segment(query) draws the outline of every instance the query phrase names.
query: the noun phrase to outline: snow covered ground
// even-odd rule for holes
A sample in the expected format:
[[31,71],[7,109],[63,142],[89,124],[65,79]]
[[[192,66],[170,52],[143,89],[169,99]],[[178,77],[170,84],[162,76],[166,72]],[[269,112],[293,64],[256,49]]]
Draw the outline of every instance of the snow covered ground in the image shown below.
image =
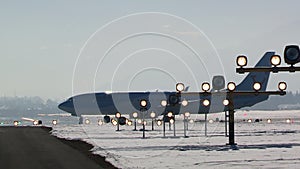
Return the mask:
[[[162,126],[155,125],[155,131],[151,131],[151,123],[147,124],[146,138],[142,140],[142,131],[132,131],[133,126],[120,126],[121,131],[115,131],[117,127],[107,124],[100,126],[95,122],[88,125],[68,125],[60,124],[54,127],[52,133],[59,137],[70,139],[80,139],[92,144],[95,146],[93,152],[107,157],[107,160],[119,168],[187,168],[239,168],[299,168],[300,164],[300,111],[240,111],[235,114],[236,119],[235,130],[236,135],[235,140],[237,144],[238,150],[233,150],[225,144],[228,143],[228,137],[225,137],[223,122],[216,122],[216,118],[224,120],[224,113],[207,115],[212,123],[208,123],[208,132],[206,137],[204,130],[204,115],[194,115],[190,118],[201,122],[189,123],[187,134],[188,138],[183,138],[183,124],[181,117],[177,118],[176,125],[176,138],[173,131],[169,131],[169,126],[166,124],[166,137],[163,137]],[[253,122],[258,118],[260,122]],[[271,123],[266,122],[271,118]],[[251,119],[251,124],[247,121]],[[138,130],[142,127],[138,125]]]

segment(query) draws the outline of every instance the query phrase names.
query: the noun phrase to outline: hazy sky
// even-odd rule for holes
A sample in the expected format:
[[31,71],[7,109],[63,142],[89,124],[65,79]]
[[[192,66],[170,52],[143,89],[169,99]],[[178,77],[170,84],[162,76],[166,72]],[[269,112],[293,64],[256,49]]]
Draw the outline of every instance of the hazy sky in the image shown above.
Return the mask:
[[[286,44],[300,44],[300,1],[204,1],[130,1],[125,0],[121,1],[45,1],[35,0],[23,1],[0,1],[0,43],[1,47],[0,56],[1,96],[40,96],[44,98],[64,99],[74,94],[92,91],[121,90],[173,90],[177,80],[191,86],[191,90],[197,90],[202,81],[209,81],[214,74],[224,74],[227,81],[234,81],[238,83],[246,76],[235,73],[235,59],[237,55],[244,54],[248,56],[250,65],[254,65],[267,50],[275,51],[281,55]],[[268,89],[276,89],[278,81],[283,80],[287,81],[289,91],[299,91],[300,73],[281,73],[271,75]],[[117,45],[109,51],[113,44]],[[124,42],[116,43],[125,38]]]

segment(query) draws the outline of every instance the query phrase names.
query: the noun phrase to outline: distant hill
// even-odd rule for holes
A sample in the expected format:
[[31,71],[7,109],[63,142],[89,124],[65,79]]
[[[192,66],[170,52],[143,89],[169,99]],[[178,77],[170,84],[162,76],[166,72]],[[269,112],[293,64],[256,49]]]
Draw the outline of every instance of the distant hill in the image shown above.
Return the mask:
[[292,110],[296,110],[300,109],[300,94],[297,92],[293,94],[292,92],[286,92],[288,93],[284,96],[270,96],[268,100],[257,104],[251,107],[244,109],[255,110],[276,110],[281,109]]

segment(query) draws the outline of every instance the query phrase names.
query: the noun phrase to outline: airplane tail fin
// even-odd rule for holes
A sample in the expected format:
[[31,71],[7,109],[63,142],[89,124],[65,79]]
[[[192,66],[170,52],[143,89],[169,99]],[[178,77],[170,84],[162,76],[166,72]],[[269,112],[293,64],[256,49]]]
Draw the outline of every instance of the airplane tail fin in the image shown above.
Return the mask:
[[187,86],[184,90],[185,92],[189,92],[188,91],[190,87],[191,86]]
[[[250,72],[246,77],[236,88],[237,91],[252,91],[253,89],[253,83],[256,82],[260,82],[261,84],[261,91],[265,91],[266,90],[269,78],[270,72]],[[256,67],[271,67],[270,58],[276,53],[274,52],[266,52],[262,58],[260,60],[255,66]]]

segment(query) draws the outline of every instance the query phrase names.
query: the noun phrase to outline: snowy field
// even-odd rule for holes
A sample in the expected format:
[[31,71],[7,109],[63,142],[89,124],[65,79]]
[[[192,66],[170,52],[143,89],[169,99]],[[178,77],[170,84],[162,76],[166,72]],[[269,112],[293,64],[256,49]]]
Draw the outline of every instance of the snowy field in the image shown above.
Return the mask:
[[[234,150],[227,146],[228,139],[225,135],[223,122],[216,122],[216,117],[220,120],[224,120],[224,113],[207,115],[210,121],[207,125],[208,131],[206,137],[204,130],[204,115],[193,115],[189,118],[196,121],[193,123],[189,123],[187,132],[188,138],[184,138],[182,117],[178,117],[176,123],[176,138],[173,130],[169,131],[169,126],[166,124],[166,137],[163,137],[162,126],[155,125],[155,130],[151,132],[151,121],[146,127],[146,138],[142,140],[142,131],[132,131],[133,126],[120,126],[121,131],[115,131],[116,127],[110,124],[98,125],[96,120],[91,119],[90,125],[69,125],[59,124],[53,127],[53,135],[64,138],[71,139],[78,139],[83,140],[94,145],[93,152],[106,157],[109,162],[120,168],[222,168],[299,168],[300,164],[300,111],[240,111],[235,114],[236,122],[235,124],[236,134],[235,140],[237,144],[238,150]],[[254,121],[259,118],[259,122]],[[138,129],[142,128],[139,124]],[[268,119],[271,119],[268,124]]]

